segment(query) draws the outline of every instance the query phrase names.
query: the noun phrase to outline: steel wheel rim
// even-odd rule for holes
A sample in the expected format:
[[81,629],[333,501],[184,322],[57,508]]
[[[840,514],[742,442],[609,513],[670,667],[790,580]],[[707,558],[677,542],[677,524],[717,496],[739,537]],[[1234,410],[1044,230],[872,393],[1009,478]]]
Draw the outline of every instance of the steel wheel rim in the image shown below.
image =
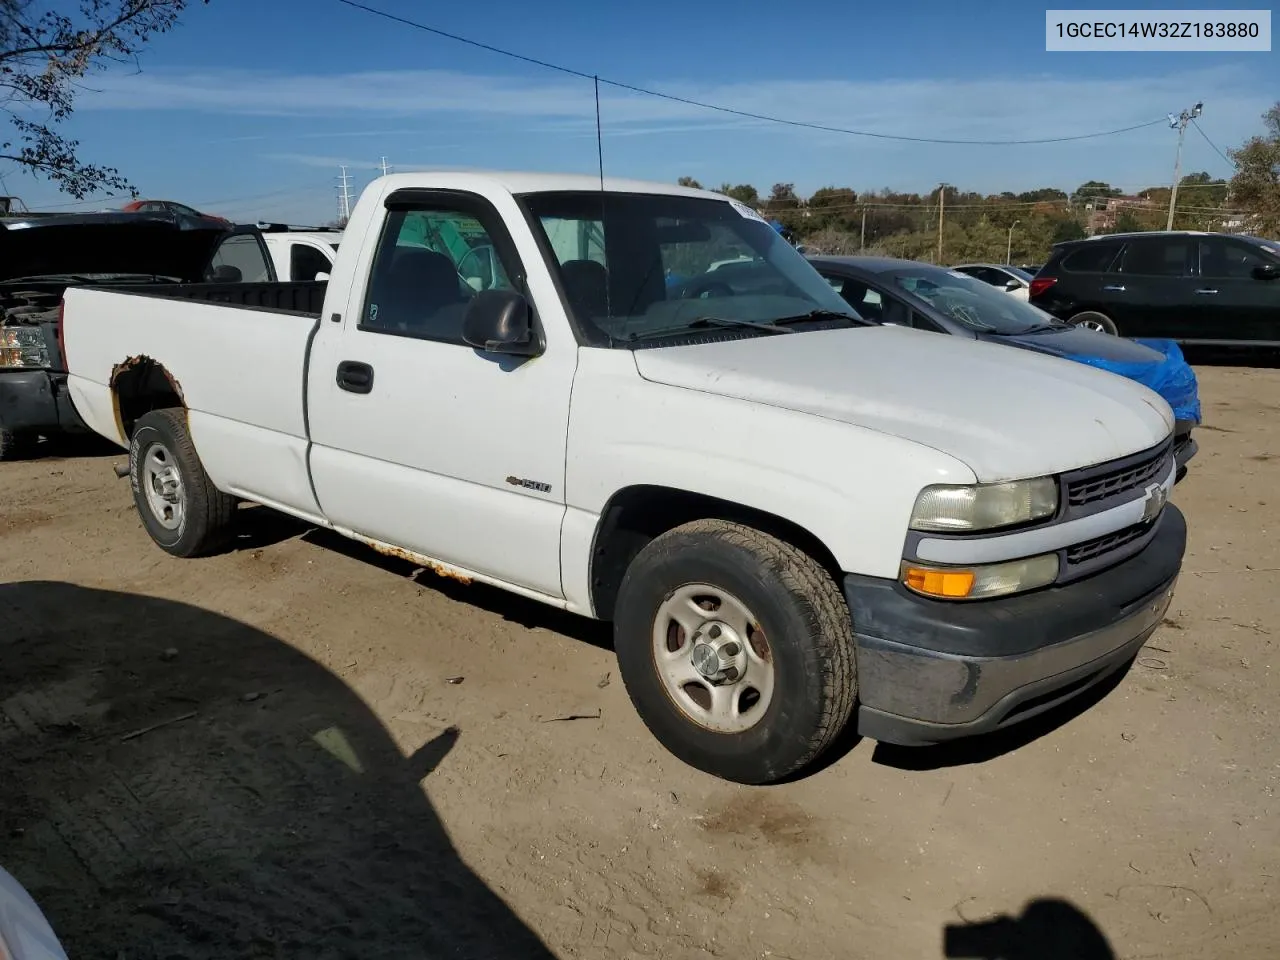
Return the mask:
[[757,618],[743,602],[724,589],[703,583],[683,584],[666,597],[655,615],[652,630],[652,650],[657,674],[665,692],[683,716],[703,728],[722,734],[740,734],[756,726],[765,716],[772,701],[775,684],[775,670],[768,640]]
[[1089,319],[1077,321],[1076,326],[1083,329],[1101,333],[1108,333],[1107,329],[1099,320]]
[[141,485],[150,511],[155,520],[166,530],[174,531],[182,529],[186,514],[185,491],[180,473],[173,455],[163,443],[154,443],[148,447],[143,456]]

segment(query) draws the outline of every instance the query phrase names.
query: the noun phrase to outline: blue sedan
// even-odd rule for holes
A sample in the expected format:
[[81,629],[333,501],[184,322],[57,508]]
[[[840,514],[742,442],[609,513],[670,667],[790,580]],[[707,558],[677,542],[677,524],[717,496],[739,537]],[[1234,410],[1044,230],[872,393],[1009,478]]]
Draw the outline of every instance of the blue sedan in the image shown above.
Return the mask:
[[1001,343],[1080,362],[1126,376],[1153,389],[1165,399],[1175,413],[1175,452],[1179,480],[1198,446],[1190,434],[1202,419],[1196,377],[1175,342],[1168,340],[1138,341],[1104,335],[1065,324],[1043,311],[965,273],[914,261],[876,257],[818,257],[810,257],[810,262],[864,319],[884,324],[896,324],[956,336]]

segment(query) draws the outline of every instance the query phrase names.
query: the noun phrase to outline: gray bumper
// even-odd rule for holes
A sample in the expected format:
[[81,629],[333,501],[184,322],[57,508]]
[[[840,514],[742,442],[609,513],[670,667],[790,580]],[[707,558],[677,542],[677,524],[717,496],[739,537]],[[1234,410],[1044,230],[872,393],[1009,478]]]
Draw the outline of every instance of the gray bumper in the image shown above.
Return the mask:
[[88,428],[75,410],[66,387],[66,375],[43,370],[0,369],[0,428],[17,433],[27,433],[48,436],[64,433],[88,433]]
[[1080,694],[1129,662],[1162,620],[1170,602],[1185,547],[1186,529],[1183,517],[1172,504],[1165,509],[1155,535],[1144,551],[1094,576],[1059,587],[1010,598],[964,604],[933,601],[910,593],[896,583],[872,578],[846,577],[845,588],[855,628],[860,702],[857,723],[861,735],[891,743],[920,746],[996,730],[1030,718]]

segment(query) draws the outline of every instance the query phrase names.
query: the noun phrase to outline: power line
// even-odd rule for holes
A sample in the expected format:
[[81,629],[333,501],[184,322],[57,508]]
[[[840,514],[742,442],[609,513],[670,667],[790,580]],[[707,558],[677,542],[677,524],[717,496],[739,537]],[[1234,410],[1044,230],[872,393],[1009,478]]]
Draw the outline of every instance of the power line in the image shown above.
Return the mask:
[[1221,150],[1217,146],[1204,132],[1198,123],[1192,118],[1192,125],[1209,146],[1227,163],[1234,169],[1237,165]]
[[1016,140],[985,140],[920,137],[861,130],[785,118],[743,110],[669,94],[621,81],[609,79],[537,58],[517,53],[399,16],[353,0],[336,0],[340,4],[416,29],[509,58],[585,80],[669,101],[744,118],[819,131],[895,141],[952,145],[1029,145],[1069,142],[1119,134],[1167,122],[1162,118],[1115,129],[1062,137]]

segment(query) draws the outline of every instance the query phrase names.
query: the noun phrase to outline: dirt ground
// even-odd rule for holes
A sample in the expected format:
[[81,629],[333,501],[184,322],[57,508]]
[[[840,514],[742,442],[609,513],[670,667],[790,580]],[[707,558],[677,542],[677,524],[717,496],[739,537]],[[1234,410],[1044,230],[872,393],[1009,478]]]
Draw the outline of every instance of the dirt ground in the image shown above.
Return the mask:
[[666,754],[639,724],[617,676],[605,629],[481,587],[465,587],[252,508],[236,552],[203,561],[174,561],[147,540],[110,453],[0,465],[0,860],[42,904],[73,958],[389,957],[742,958],[868,960],[956,957],[1206,960],[1275,957],[1280,937],[1278,634],[1280,370],[1200,368],[1205,414],[1200,456],[1173,498],[1188,515],[1192,543],[1170,615],[1128,675],[1087,702],[1003,738],[916,752],[848,742],[828,766],[798,783],[745,789],[693,772]]

